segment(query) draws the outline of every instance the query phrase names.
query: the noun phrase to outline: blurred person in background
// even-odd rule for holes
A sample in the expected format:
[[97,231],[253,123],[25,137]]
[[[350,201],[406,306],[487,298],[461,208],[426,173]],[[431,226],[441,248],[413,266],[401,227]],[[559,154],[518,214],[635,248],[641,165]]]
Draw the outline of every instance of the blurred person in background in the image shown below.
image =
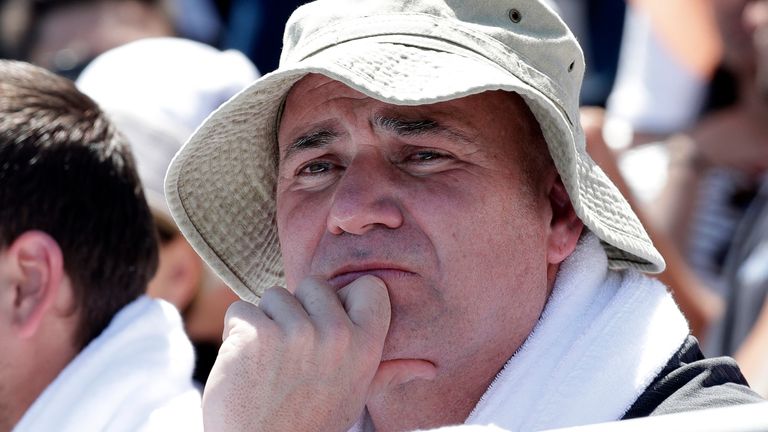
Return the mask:
[[259,0],[0,0],[0,57],[29,61],[47,68],[74,80],[88,62],[104,51],[132,41],[147,37],[175,36],[194,40],[224,49],[235,49],[244,53],[263,71],[271,71],[276,67],[279,58],[284,24],[290,14],[304,0],[267,1]]
[[176,34],[171,0],[5,0],[0,15],[0,34],[2,38],[4,55],[10,58],[27,61],[74,80],[87,64],[98,55],[112,48],[146,37],[172,36]]
[[[688,281],[677,287],[676,296],[687,316],[700,327],[705,338],[704,349],[710,355],[730,354],[736,357],[749,381],[764,395],[768,394],[768,311],[766,304],[768,285],[766,242],[766,169],[768,165],[768,91],[768,3],[764,0],[720,0],[698,4],[710,8],[712,24],[720,41],[721,69],[733,78],[734,100],[730,105],[706,114],[686,131],[641,151],[629,150],[620,159],[623,174],[628,176],[627,194],[638,193],[644,209],[656,225],[654,241],[659,246],[672,269],[679,269],[677,282]],[[593,143],[591,154],[609,155],[601,166],[609,173],[619,171],[606,146],[600,142],[603,137],[610,141],[611,133],[600,126],[586,126],[588,141]],[[723,103],[722,72],[713,77],[713,91],[708,105],[718,106]],[[649,195],[643,183],[657,183]],[[652,178],[651,172],[659,173],[658,178]],[[646,82],[644,89],[654,88]],[[668,281],[674,291],[676,284]],[[669,85],[675,85],[671,75]],[[692,104],[692,112],[699,110]]]
[[0,285],[0,342],[4,349],[0,361],[0,430],[26,431],[139,430],[201,430],[200,395],[192,384],[193,351],[176,308],[163,301],[151,299],[143,294],[157,267],[158,256],[155,229],[127,143],[92,100],[78,91],[70,81],[27,63],[0,60]]
[[[732,105],[705,115],[687,132],[673,136],[665,142],[668,159],[667,180],[656,205],[656,218],[659,227],[673,239],[702,280],[732,307],[730,298],[739,288],[727,273],[733,271],[726,268],[731,249],[740,247],[742,240],[736,234],[749,219],[744,219],[761,186],[768,163],[768,105],[760,66],[767,52],[761,40],[765,2],[752,0],[720,0],[711,2],[723,47],[722,67],[734,77],[736,85],[736,100]],[[745,335],[746,329],[734,340],[732,334],[726,344],[723,340],[722,326],[716,326],[705,348],[712,353],[733,353]],[[747,321],[754,323],[754,315]]]
[[768,162],[768,129],[765,122],[768,106],[761,92],[757,73],[758,51],[753,39],[756,35],[755,25],[750,23],[749,15],[761,2],[746,0],[720,0],[711,2],[718,31],[723,45],[721,67],[732,75],[735,85],[735,101],[728,106],[706,114],[684,133],[673,136],[664,143],[668,156],[667,181],[656,203],[656,218],[660,228],[669,234],[684,252],[695,271],[719,294],[725,296],[730,289],[722,278],[727,251],[731,247],[736,228],[757,191]]
[[607,120],[615,135],[609,144],[616,148],[622,149],[627,146],[658,140],[692,126],[698,117],[705,99],[708,84],[715,70],[721,54],[721,47],[714,20],[714,13],[708,0],[680,0],[673,2],[662,0],[630,0],[627,7],[616,81],[607,102]]
[[[586,106],[582,109],[581,118],[587,141],[587,150],[621,191],[646,227],[651,238],[667,261],[667,269],[657,277],[669,286],[686,317],[695,336],[702,337],[710,323],[722,313],[723,301],[704,283],[688,263],[680,248],[667,233],[656,227],[654,207],[650,204],[662,188],[666,179],[666,148],[664,142],[646,143],[648,139],[661,137],[684,128],[693,120],[700,109],[706,82],[716,67],[719,42],[712,9],[708,3],[697,0],[683,0],[671,4],[658,0],[635,0],[628,3],[617,81],[608,101],[607,111],[600,107]],[[693,43],[697,49],[692,53]]]
[[[719,0],[717,4],[719,23],[726,48],[724,63],[736,77],[738,98],[734,106],[706,118],[690,136],[691,140],[679,142],[682,159],[679,190],[705,181],[706,169],[717,169],[733,173],[738,186],[733,193],[722,198],[733,206],[738,206],[739,218],[732,229],[733,235],[723,259],[721,281],[727,288],[726,294],[727,304],[725,315],[714,327],[708,344],[710,352],[733,354],[744,368],[745,375],[763,395],[768,395],[768,178],[765,173],[768,166],[768,57],[768,0]],[[700,200],[710,198],[705,195],[696,197]]]
[[222,51],[197,42],[176,38],[147,38],[107,51],[95,59],[82,73],[77,82],[79,89],[94,99],[110,117],[117,127],[128,138],[147,199],[160,235],[160,258],[158,272],[149,284],[148,295],[170,301],[182,312],[187,332],[195,346],[197,355],[196,380],[204,384],[220,345],[226,308],[238,298],[203,262],[179,232],[170,215],[163,191],[163,181],[167,168],[175,154],[200,123],[221,104],[259,77],[258,71],[246,57],[236,50]]
[[618,163],[631,191],[639,203],[645,205],[649,217],[658,224],[658,216],[654,205],[666,183],[668,158],[665,140],[671,135],[688,129],[694,125],[707,101],[707,88],[716,72],[722,49],[710,0],[680,0],[672,3],[662,0],[633,0],[628,3],[617,78],[607,103],[604,119],[605,127],[601,132],[608,146],[619,155]]
[[[666,185],[678,183],[677,155],[687,147],[679,137],[667,140],[669,136],[685,131],[707,136],[713,129],[700,130],[723,116],[707,115],[700,119],[703,110],[709,110],[721,104],[722,80],[717,65],[725,52],[724,68],[733,71],[733,54],[743,50],[744,40],[737,42],[723,32],[733,33],[734,24],[726,24],[728,12],[724,10],[732,1],[682,1],[671,4],[657,0],[634,0],[630,9],[618,82],[609,100],[605,136],[608,145],[621,153],[619,163],[631,190],[646,207],[649,216],[662,232],[669,236],[698,277],[720,296],[726,291],[720,282],[723,260],[737,221],[742,216],[745,202],[754,191],[754,181],[746,179],[742,170],[724,167],[716,161],[701,177],[702,181],[693,188],[686,188],[683,197],[674,196],[677,187]],[[701,189],[710,199],[699,199],[697,206],[679,204],[693,202],[688,191]],[[707,85],[711,87],[707,98]],[[633,142],[637,145],[627,149]]]

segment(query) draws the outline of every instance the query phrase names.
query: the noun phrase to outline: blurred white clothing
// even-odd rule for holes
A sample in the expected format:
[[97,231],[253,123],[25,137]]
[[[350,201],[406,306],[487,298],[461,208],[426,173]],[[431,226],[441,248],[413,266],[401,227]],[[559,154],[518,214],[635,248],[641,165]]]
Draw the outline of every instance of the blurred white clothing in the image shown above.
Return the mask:
[[[618,71],[615,84],[607,103],[608,122],[624,122],[635,132],[653,134],[667,134],[679,131],[691,125],[698,116],[705,97],[708,83],[688,69],[669,52],[653,30],[650,17],[630,6],[627,11]],[[613,147],[617,147],[615,140],[609,140],[608,144]],[[629,145],[629,142],[617,145]]]
[[123,308],[112,320],[108,327],[69,363],[29,408],[15,428],[14,432],[56,431],[60,432],[119,431],[202,431],[201,396],[192,383],[194,351],[185,333],[181,319],[174,306],[164,301],[142,296]]

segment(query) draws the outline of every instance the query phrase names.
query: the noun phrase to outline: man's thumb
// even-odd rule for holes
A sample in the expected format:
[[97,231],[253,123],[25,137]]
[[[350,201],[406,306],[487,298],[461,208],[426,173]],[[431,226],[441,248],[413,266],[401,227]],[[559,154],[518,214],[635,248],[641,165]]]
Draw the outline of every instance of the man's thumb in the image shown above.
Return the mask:
[[368,334],[375,337],[379,344],[382,345],[388,329],[391,315],[391,308],[386,285],[381,279],[371,275],[367,275],[357,279],[338,291],[338,295],[351,321],[359,327],[365,329]]

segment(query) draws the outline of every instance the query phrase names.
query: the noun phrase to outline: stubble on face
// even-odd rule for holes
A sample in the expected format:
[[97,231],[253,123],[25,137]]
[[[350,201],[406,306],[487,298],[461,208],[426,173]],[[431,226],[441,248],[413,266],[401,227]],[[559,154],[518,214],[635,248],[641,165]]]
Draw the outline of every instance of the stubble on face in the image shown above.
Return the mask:
[[[281,170],[278,185],[278,226],[289,285],[312,273],[332,279],[337,269],[356,263],[395,265],[412,274],[386,278],[392,303],[393,317],[385,350],[386,358],[423,356],[438,365],[456,371],[481,358],[502,364],[522,342],[536,322],[546,300],[546,263],[543,238],[547,225],[543,218],[544,187],[534,181],[527,188],[521,153],[536,147],[545,155],[549,155],[535,120],[520,97],[501,92],[491,92],[424,107],[398,107],[376,101],[325,77],[309,76],[298,82],[288,96],[280,130]],[[372,204],[360,210],[399,212],[400,224],[391,228],[382,223],[360,235],[328,232],[328,213],[333,211],[334,201],[347,194],[357,194]],[[308,159],[329,164],[330,180],[317,189],[296,187],[296,178],[290,168],[301,164],[284,163],[286,147],[317,131],[317,124],[329,131]],[[384,114],[405,119],[458,123],[457,129],[472,137],[476,149],[463,153],[450,136],[396,136],[375,128],[375,116]],[[412,147],[450,153],[444,168],[415,172],[398,158]],[[360,174],[364,167],[369,178]],[[537,167],[530,171],[541,174]]]

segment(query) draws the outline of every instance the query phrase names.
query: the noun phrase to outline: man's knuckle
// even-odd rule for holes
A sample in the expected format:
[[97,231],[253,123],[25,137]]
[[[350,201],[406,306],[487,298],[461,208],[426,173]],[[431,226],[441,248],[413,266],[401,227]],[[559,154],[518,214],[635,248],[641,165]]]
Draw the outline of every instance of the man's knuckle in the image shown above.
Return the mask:
[[284,295],[286,290],[284,288],[276,286],[272,286],[274,287],[267,288],[262,295],[260,302],[260,306],[268,305],[277,301]]
[[239,318],[247,315],[249,304],[241,300],[233,302],[227,310],[225,316],[225,321],[235,318]]
[[309,320],[303,319],[294,323],[288,328],[286,330],[286,337],[299,343],[308,343],[316,338],[316,328]]
[[347,324],[338,319],[327,324],[324,330],[323,339],[333,352],[338,353],[343,353],[349,351],[353,344],[354,338],[354,333],[352,328]]

